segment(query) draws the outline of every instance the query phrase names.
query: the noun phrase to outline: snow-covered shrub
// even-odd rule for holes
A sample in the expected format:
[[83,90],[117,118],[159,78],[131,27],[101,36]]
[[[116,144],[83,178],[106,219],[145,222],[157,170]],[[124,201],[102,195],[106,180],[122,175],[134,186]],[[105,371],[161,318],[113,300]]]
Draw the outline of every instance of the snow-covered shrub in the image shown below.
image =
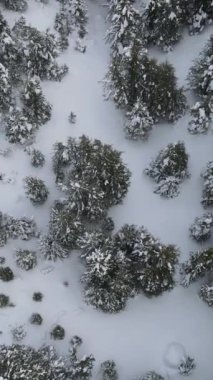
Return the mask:
[[14,327],[11,329],[11,333],[14,341],[20,342],[26,337],[27,333],[24,326],[22,325],[18,325]]
[[7,232],[7,238],[10,238],[15,239],[19,238],[22,240],[30,240],[31,238],[38,237],[38,233],[37,228],[35,221],[31,218],[23,217],[19,219],[16,219],[9,217],[6,220],[5,224],[5,228]]
[[189,176],[187,168],[188,164],[188,155],[186,152],[184,143],[178,142],[179,143],[170,144],[165,148],[160,151],[155,160],[151,162],[148,168],[146,168],[144,172],[154,180],[158,185],[156,188],[155,192],[163,196],[168,197],[173,197],[178,195],[179,189],[179,185],[183,180]]
[[59,325],[58,325],[54,327],[50,334],[53,339],[56,340],[63,340],[65,336],[65,331],[63,327]]
[[141,52],[141,46],[135,42],[122,56],[116,56],[112,61],[104,81],[105,93],[107,98],[112,98],[118,106],[127,110],[127,112],[131,111],[135,104],[139,102],[145,106],[154,123],[164,120],[169,122],[173,122],[182,116],[186,108],[186,99],[182,88],[178,88],[174,67],[167,62],[159,63],[154,59],[149,57],[146,53]]
[[28,118],[24,115],[22,111],[18,109],[13,109],[11,113],[6,120],[6,125],[5,127],[6,131],[6,135],[10,143],[17,143],[24,144],[29,141],[33,139],[37,126],[33,123],[29,122]]
[[[90,140],[83,135],[79,140],[69,139],[67,145],[58,143],[55,147],[55,153],[53,158],[54,170],[60,179],[59,184],[62,189],[68,196],[71,207],[79,217],[85,217],[90,220],[97,220],[103,217],[110,206],[120,203],[127,192],[130,181],[130,172],[121,160],[121,152],[116,151],[109,145],[104,144],[99,140]],[[67,167],[71,162],[71,168],[67,169]]]
[[27,0],[1,0],[1,1],[7,10],[8,9],[14,11],[20,12],[24,12],[27,8]]
[[33,295],[33,300],[37,302],[41,302],[43,298],[43,294],[40,292],[34,292]]
[[204,241],[210,238],[211,234],[211,229],[213,226],[213,215],[210,213],[208,213],[201,216],[202,217],[197,217],[194,222],[190,227],[190,234],[196,241],[201,242],[199,241]]
[[84,230],[83,224],[69,203],[64,203],[56,202],[54,206],[51,211],[50,220],[49,224],[50,234],[58,244],[59,244],[65,249],[60,252],[64,255],[60,258],[63,258],[66,251],[66,249],[72,249],[76,248],[76,243],[78,238],[83,234]]
[[152,128],[154,122],[148,111],[147,107],[141,101],[137,101],[131,111],[126,114],[127,118],[126,127],[125,125],[125,130],[127,138],[129,138],[133,140],[145,140],[148,138]]
[[3,307],[11,306],[9,296],[7,296],[4,294],[0,294],[0,308],[5,308]]
[[194,106],[191,108],[191,112],[192,120],[190,120],[188,130],[191,134],[199,134],[206,133],[209,129],[211,123],[210,122],[210,111],[208,105],[206,107],[205,103],[196,102]]
[[154,371],[150,371],[152,372],[148,372],[144,377],[143,376],[141,380],[165,380],[164,377],[163,377],[155,372]]
[[118,380],[118,373],[117,371],[115,362],[112,360],[108,360],[101,363],[102,377],[103,380]]
[[27,118],[29,122],[38,126],[42,125],[49,121],[51,117],[52,106],[48,103],[43,94],[41,86],[38,78],[34,77],[27,80],[25,84],[24,90],[22,95],[22,99],[24,104],[23,113]]
[[209,306],[213,306],[213,283],[211,282],[208,283],[201,286],[200,292],[199,294],[201,299],[206,302]]
[[67,380],[65,365],[61,357],[58,357],[55,351],[52,347],[42,347],[41,349],[37,350],[28,346],[19,344],[9,346],[1,345],[0,348],[0,375],[3,379],[18,380],[16,379],[35,380],[51,380]]
[[193,282],[199,278],[205,276],[209,271],[210,273],[213,269],[213,248],[207,248],[191,254],[190,259],[186,262],[182,264],[181,271],[183,278],[182,284],[185,286],[188,286]]
[[209,161],[205,169],[201,174],[201,178],[202,177],[204,181],[203,188],[202,198],[201,202],[204,207],[211,206],[212,206],[213,202],[213,161]]
[[28,155],[29,153],[30,159],[32,166],[37,167],[43,167],[45,162],[45,157],[43,153],[40,150],[36,149],[28,149],[27,151]]
[[42,316],[38,313],[33,313],[30,318],[30,323],[34,325],[41,325],[43,321],[43,320]]
[[42,237],[40,247],[40,251],[43,258],[47,260],[55,261],[58,259],[63,259],[68,257],[69,255],[69,251],[63,247],[56,241],[54,237],[49,235],[50,236],[46,236]]
[[25,191],[27,198],[29,198],[32,203],[36,205],[39,204],[43,204],[47,199],[49,192],[45,184],[41,179],[34,177],[26,177],[25,180]]
[[12,89],[9,76],[8,70],[1,62],[0,64],[0,111],[3,112],[8,111],[10,107],[12,100]]
[[37,264],[37,256],[35,251],[32,251],[24,249],[20,249],[16,251],[16,262],[17,266],[26,271],[33,269]]
[[189,356],[186,356],[181,362],[178,368],[180,374],[185,376],[189,376],[194,368],[196,367],[195,362],[195,360]]
[[6,282],[10,281],[14,279],[14,275],[13,272],[10,267],[0,267],[0,278],[1,280]]
[[175,1],[159,0],[151,0],[147,8],[146,13],[146,23],[148,39],[148,42],[159,46],[162,50],[166,51],[171,50],[176,43],[180,40],[181,36],[181,30],[182,28],[180,16],[180,11]]

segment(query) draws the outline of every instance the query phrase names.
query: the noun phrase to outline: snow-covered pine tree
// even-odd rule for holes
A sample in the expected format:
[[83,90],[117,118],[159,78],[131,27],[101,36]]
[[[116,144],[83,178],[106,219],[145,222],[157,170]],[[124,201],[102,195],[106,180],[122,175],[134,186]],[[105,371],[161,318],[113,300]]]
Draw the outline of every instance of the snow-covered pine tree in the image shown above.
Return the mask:
[[183,278],[182,284],[185,286],[188,286],[199,278],[204,276],[209,272],[213,270],[213,248],[207,248],[202,250],[191,254],[190,259],[186,262],[182,264],[181,271]]
[[13,10],[11,11],[24,12],[27,8],[27,0],[1,0],[1,1],[6,9]]
[[182,21],[185,25],[188,25],[190,34],[200,33],[204,28],[204,27],[212,22],[213,18],[213,7],[212,0],[176,0],[180,8]]
[[112,360],[108,360],[101,363],[102,376],[102,380],[118,380],[118,373],[117,371],[115,362]]
[[129,47],[136,37],[142,38],[142,20],[140,14],[133,6],[133,0],[124,0],[116,1],[112,0],[110,3],[109,18],[111,22],[111,26],[107,32],[106,39],[111,45],[112,57],[120,54],[122,55],[125,48]]
[[32,177],[28,176],[30,177],[25,177],[25,181],[24,179],[25,185],[25,191],[27,198],[29,198],[32,203],[36,205],[40,204],[40,205],[44,203],[47,199],[49,192],[43,180],[40,179],[35,177]]
[[78,349],[81,344],[82,344],[82,340],[79,336],[75,336],[71,339],[70,356],[70,366],[69,371],[73,380],[80,380],[78,379],[85,380],[89,380],[91,377],[95,359],[93,355],[84,356],[80,359],[79,360],[78,353]]
[[49,227],[50,229],[50,234],[58,244],[59,244],[65,249],[70,250],[76,248],[77,241],[79,237],[84,233],[84,228],[82,223],[77,216],[75,211],[70,203],[64,203],[56,202],[54,206],[51,211]]
[[166,62],[158,64],[156,60],[151,58],[143,51],[141,51],[141,45],[136,40],[122,57],[116,56],[112,61],[104,82],[105,94],[106,98],[112,98],[118,106],[131,111],[138,99],[147,107],[150,116],[156,122],[163,120],[172,122],[178,119],[184,112],[186,108],[186,99],[182,88],[178,88],[177,84],[177,80],[173,66]]
[[86,29],[88,19],[87,12],[87,10],[85,0],[72,0],[74,1],[70,2],[69,9],[72,25],[73,25],[78,34],[79,38],[84,38],[87,32],[87,27]]
[[126,117],[127,115],[127,121],[126,123],[125,130],[127,138],[134,140],[147,140],[152,129],[154,122],[148,111],[147,106],[142,103],[143,102],[138,99],[135,104],[131,111],[127,112]]
[[5,125],[6,135],[10,143],[17,143],[24,144],[29,141],[33,139],[35,132],[37,129],[37,125],[28,121],[28,119],[23,113],[20,109],[14,108],[6,120]]
[[32,165],[32,166],[37,167],[43,167],[43,166],[45,162],[45,157],[43,153],[39,150],[34,148],[32,149],[30,149],[30,148],[26,150],[28,154],[30,157],[30,161]]
[[144,377],[143,376],[141,380],[165,380],[163,376],[160,375],[154,371],[150,371],[152,372],[148,372]]
[[210,238],[211,234],[211,229],[213,226],[213,215],[210,213],[208,213],[201,216],[202,217],[197,217],[194,222],[190,227],[190,234],[196,241],[200,242],[205,241]]
[[22,95],[22,99],[24,104],[23,112],[26,117],[30,123],[40,126],[44,124],[50,120],[52,107],[47,101],[44,96],[42,90],[39,79],[40,78],[34,77],[28,79],[25,84],[24,90]]
[[40,251],[43,258],[47,260],[54,261],[61,259],[67,258],[69,255],[69,251],[60,245],[51,235],[46,235],[48,236],[43,236],[40,242]]
[[35,251],[32,251],[24,249],[20,249],[16,251],[16,262],[17,266],[26,271],[33,269],[37,264],[37,256]]
[[194,368],[196,367],[195,360],[189,356],[186,356],[181,362],[178,368],[180,374],[185,376],[189,376]]
[[151,177],[158,185],[155,190],[155,192],[163,196],[168,197],[173,197],[178,195],[179,191],[179,185],[183,180],[189,176],[187,168],[188,164],[188,154],[186,153],[185,146],[183,142],[178,142],[176,143],[170,144],[165,148],[160,151],[155,160],[150,163],[149,167],[145,169],[144,173]]
[[59,34],[59,39],[58,43],[60,48],[62,51],[66,49],[69,45],[69,43],[68,36],[71,34],[72,30],[72,24],[70,14],[67,7],[63,4],[62,4],[58,13],[56,14],[54,27],[55,29]]
[[196,134],[207,133],[210,127],[211,123],[210,124],[211,119],[211,115],[212,111],[210,110],[208,102],[204,101],[205,102],[196,102],[190,111],[192,119],[189,123],[188,130],[191,134]]
[[212,282],[208,282],[208,283],[201,286],[200,292],[199,294],[201,299],[205,302],[210,306],[213,306],[213,284]]
[[207,207],[212,205],[213,203],[213,161],[209,161],[205,169],[201,174],[201,178],[202,177],[204,181],[203,188],[202,198],[201,202],[204,207]]
[[171,50],[176,43],[180,40],[181,36],[181,32],[182,26],[179,11],[180,13],[179,7],[177,7],[175,1],[161,0],[151,0],[148,5],[146,12],[146,23],[148,39],[148,42],[154,44],[158,46],[165,51]]
[[8,111],[12,102],[12,89],[11,85],[8,71],[3,64],[0,63],[0,112],[4,112]]

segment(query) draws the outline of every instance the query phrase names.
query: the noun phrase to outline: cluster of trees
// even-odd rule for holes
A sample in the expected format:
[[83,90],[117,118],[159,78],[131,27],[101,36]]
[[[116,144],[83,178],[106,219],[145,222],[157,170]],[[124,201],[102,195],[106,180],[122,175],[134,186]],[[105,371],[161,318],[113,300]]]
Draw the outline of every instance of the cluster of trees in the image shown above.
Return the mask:
[[144,22],[143,18],[135,9],[131,0],[111,0],[109,3],[109,20],[111,24],[106,37],[107,41],[111,44],[111,63],[104,82],[106,96],[112,98],[118,106],[122,108],[126,111],[127,121],[125,128],[127,137],[134,139],[147,139],[154,123],[164,120],[169,122],[174,121],[182,115],[186,107],[186,99],[182,88],[178,88],[175,74],[173,66],[168,63],[159,63],[154,59],[149,57],[144,46],[145,41],[144,36]]
[[85,297],[86,301],[95,307],[107,312],[114,313],[124,309],[128,298],[142,292],[147,296],[157,296],[168,290],[172,289],[175,283],[174,278],[175,268],[178,261],[178,250],[173,245],[164,245],[157,239],[152,236],[144,227],[138,228],[133,225],[124,225],[116,234],[107,236],[103,232],[99,231],[88,232],[79,239],[78,244],[82,251],[81,256],[86,265],[86,271],[82,278],[85,288]]
[[191,113],[192,119],[189,124],[189,132],[194,134],[201,133],[206,133],[209,129],[211,124],[213,111],[213,87],[212,83],[213,73],[213,34],[209,40],[204,49],[200,54],[198,58],[194,63],[190,70],[188,79],[190,86],[198,100],[195,104],[191,109]]
[[178,195],[180,183],[189,176],[187,168],[188,164],[188,154],[186,153],[185,146],[183,142],[176,143],[170,144],[168,146],[160,151],[155,160],[152,161],[148,168],[145,169],[145,173],[153,179],[157,184],[154,192],[159,194],[162,196],[171,198]]
[[146,40],[148,44],[155,44],[165,51],[169,50],[180,40],[184,27],[188,26],[190,34],[200,33],[204,28],[207,25],[213,21],[213,5],[211,0],[169,0],[171,1],[163,0],[151,0],[144,14],[145,32]]
[[87,23],[88,19],[86,5],[84,0],[58,0],[61,4],[60,9],[55,18],[55,24],[54,26],[59,35],[58,45],[62,51],[68,48],[69,44],[69,35],[74,31],[76,32],[79,39],[82,40],[85,36],[87,32]]
[[21,17],[11,29],[1,13],[0,14],[0,109],[1,115],[9,142],[23,144],[32,139],[37,129],[41,126],[49,121],[51,117],[51,106],[44,97],[41,85],[41,80],[47,79],[60,81],[68,71],[67,65],[59,66],[56,60],[58,56],[58,46],[54,35],[47,31],[43,32],[27,24],[25,18]]

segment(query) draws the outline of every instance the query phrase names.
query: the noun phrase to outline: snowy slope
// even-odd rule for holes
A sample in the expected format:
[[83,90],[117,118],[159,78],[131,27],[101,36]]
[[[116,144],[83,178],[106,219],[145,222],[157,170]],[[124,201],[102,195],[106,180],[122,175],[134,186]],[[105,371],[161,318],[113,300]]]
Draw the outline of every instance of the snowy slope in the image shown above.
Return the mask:
[[[132,223],[146,226],[150,232],[159,237],[163,242],[175,244],[180,248],[182,261],[188,257],[190,251],[200,247],[188,238],[188,228],[195,218],[204,212],[200,203],[202,187],[200,173],[207,161],[213,159],[212,151],[213,137],[211,133],[205,136],[191,136],[187,131],[188,115],[174,125],[162,125],[155,127],[150,138],[146,143],[129,142],[125,139],[123,131],[123,116],[120,110],[116,109],[113,103],[104,101],[101,81],[105,75],[109,61],[109,48],[104,42],[106,10],[98,0],[88,0],[89,16],[89,33],[87,37],[87,52],[83,55],[74,50],[72,36],[70,48],[60,57],[60,61],[67,64],[71,70],[61,83],[43,82],[44,93],[53,107],[52,120],[37,133],[36,145],[47,157],[46,165],[41,169],[32,169],[28,157],[22,149],[13,147],[9,158],[0,158],[2,171],[15,180],[13,184],[0,184],[0,210],[14,216],[33,215],[42,231],[47,228],[49,212],[53,200],[62,196],[55,187],[51,166],[52,146],[57,141],[65,141],[68,136],[76,137],[85,134],[111,144],[117,149],[123,151],[123,158],[132,172],[132,181],[128,195],[122,205],[115,207],[109,211],[116,224],[116,230],[125,223]],[[5,247],[0,249],[0,256],[5,256],[8,264],[14,271],[16,278],[9,283],[0,284],[1,292],[9,295],[17,307],[0,311],[0,329],[4,332],[0,337],[0,342],[11,343],[10,325],[25,323],[28,334],[23,342],[38,346],[43,343],[51,343],[49,332],[56,322],[66,328],[66,341],[55,344],[60,352],[66,352],[70,337],[76,333],[84,339],[83,352],[93,353],[96,358],[97,370],[94,374],[94,378],[98,378],[98,364],[105,359],[113,359],[117,362],[121,379],[125,380],[130,379],[151,369],[157,370],[168,378],[179,379],[175,371],[166,364],[165,355],[168,345],[174,341],[183,345],[188,353],[195,357],[197,367],[192,376],[193,380],[212,380],[213,374],[211,361],[213,349],[212,312],[197,296],[197,284],[187,289],[177,286],[173,291],[155,299],[150,299],[140,296],[128,302],[126,310],[114,316],[104,314],[84,304],[79,280],[82,268],[74,251],[70,259],[54,264],[41,261],[38,267],[28,274],[16,268],[14,260],[14,248],[37,246],[37,241],[27,243],[12,241]],[[177,198],[166,200],[153,193],[153,182],[143,175],[143,170],[160,149],[169,143],[183,140],[190,155],[189,169],[192,176],[182,184],[180,194]],[[172,53],[166,55],[152,49],[151,54],[162,60],[168,60],[175,65],[180,83],[184,84],[190,66],[213,30],[209,28],[199,36],[193,37],[185,36]],[[45,180],[50,190],[50,196],[45,206],[35,207],[25,197],[23,186],[23,178],[29,174],[35,174]],[[58,8],[58,1],[51,1],[47,7],[32,0],[25,17],[35,26],[43,30],[47,27],[52,27],[55,14]],[[33,312],[40,312],[44,319],[44,324],[40,327],[29,325],[28,319]],[[32,301],[32,294],[35,290],[44,293],[44,301],[38,305]],[[68,116],[71,110],[77,114],[77,122],[74,126],[68,123]],[[7,18],[11,24],[18,18],[17,14],[7,12]],[[7,146],[2,132],[0,147]],[[70,282],[68,288],[63,285],[64,281]]]

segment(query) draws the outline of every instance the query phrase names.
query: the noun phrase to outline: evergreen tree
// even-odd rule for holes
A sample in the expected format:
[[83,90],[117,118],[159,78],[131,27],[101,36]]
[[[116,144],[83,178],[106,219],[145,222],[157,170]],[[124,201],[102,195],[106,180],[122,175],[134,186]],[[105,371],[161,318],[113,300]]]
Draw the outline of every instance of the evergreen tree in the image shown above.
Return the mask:
[[57,202],[51,211],[50,220],[50,235],[54,237],[54,240],[64,248],[69,250],[76,248],[77,240],[84,232],[84,228],[81,222],[77,216],[76,213],[72,208],[69,203],[64,203],[64,204]]
[[68,257],[69,255],[69,251],[67,250],[58,243],[52,236],[49,235],[47,236],[42,237],[40,246],[40,250],[41,254],[44,259],[52,261],[56,261],[58,259],[63,259]]
[[213,283],[211,282],[208,283],[203,285],[202,284],[200,291],[200,298],[210,306],[213,306]]
[[204,207],[207,207],[212,205],[213,203],[213,161],[209,161],[211,162],[208,162],[205,170],[201,173],[201,177],[202,177],[204,181],[203,188],[202,198],[201,202]]
[[211,0],[177,0],[178,3],[181,10],[181,16],[183,23],[185,23],[189,28],[189,32],[192,34],[198,33],[202,31],[206,25],[207,25],[212,22],[213,18],[213,5]]
[[49,192],[45,184],[41,179],[34,177],[26,177],[25,180],[25,191],[27,196],[33,204],[43,204],[47,199]]
[[37,167],[43,167],[43,166],[45,162],[45,157],[41,151],[36,149],[28,149],[27,151],[28,155],[29,153],[30,159],[32,166]]
[[178,195],[180,182],[189,176],[187,168],[188,164],[188,154],[186,153],[184,143],[179,142],[174,144],[170,144],[165,148],[160,151],[155,160],[152,161],[149,166],[144,172],[154,180],[158,185],[155,190],[155,192],[163,196],[168,197],[173,197]]
[[69,45],[68,37],[71,33],[72,31],[72,25],[71,18],[69,12],[67,8],[64,4],[62,4],[60,9],[55,18],[55,26],[54,24],[55,29],[59,34],[59,46],[62,51],[66,49]]
[[82,340],[79,336],[75,336],[71,339],[70,356],[70,372],[69,370],[72,379],[75,380],[81,379],[82,380],[88,380],[90,379],[92,375],[92,371],[95,359],[93,356],[94,355],[84,356],[80,359],[78,357],[78,349],[81,344],[82,344]]
[[0,112],[4,112],[9,110],[12,100],[12,89],[9,76],[8,70],[0,63]]
[[27,142],[32,140],[37,129],[37,126],[33,123],[29,122],[27,117],[25,116],[21,110],[14,108],[6,120],[5,131],[6,129],[6,135],[10,143],[17,143],[24,144]]
[[147,27],[148,41],[160,47],[166,51],[170,50],[179,40],[181,36],[181,21],[179,11],[180,13],[179,7],[176,6],[175,1],[159,0],[150,0],[146,13],[146,21]]
[[211,123],[210,124],[211,118],[211,113],[212,113],[208,103],[209,102],[201,102],[203,103],[198,102],[197,101],[191,109],[191,113],[192,119],[189,123],[188,131],[192,134],[198,134],[205,133],[209,130]]
[[178,368],[181,375],[188,376],[190,375],[192,371],[195,367],[196,366],[195,364],[195,360],[189,356],[186,356],[181,362]]
[[38,78],[34,77],[28,80],[25,84],[24,91],[22,97],[24,105],[23,113],[31,123],[39,126],[49,121],[51,117],[51,113],[52,107],[47,101],[44,96],[42,92],[41,86]]
[[125,127],[126,137],[135,140],[145,140],[148,138],[154,122],[153,121],[152,117],[151,117],[147,108],[140,100],[138,100],[130,112],[127,112],[127,122]]
[[33,251],[20,249],[16,251],[16,262],[17,266],[26,271],[33,269],[37,264],[37,256],[35,251]]
[[5,8],[13,11],[24,12],[27,8],[27,1],[25,0],[1,0],[1,1],[5,7]]
[[213,270],[213,250],[212,248],[208,248],[191,254],[190,259],[182,265],[181,270],[181,272],[183,276],[183,280],[182,282],[184,286],[188,286],[193,282],[199,278],[205,276],[208,272]]
[[106,37],[107,42],[111,43],[112,55],[115,56],[118,54],[123,54],[124,49],[128,47],[134,39],[142,34],[142,20],[140,15],[138,11],[133,7],[133,0],[122,0],[118,1],[111,1],[111,5],[109,13],[109,18],[111,18],[111,26],[108,31]]
[[209,213],[205,214],[200,217],[197,217],[194,222],[190,227],[190,234],[196,241],[200,242],[205,241],[210,238],[211,234],[211,228],[213,225],[213,215]]
[[103,380],[118,380],[118,375],[115,362],[112,360],[108,360],[101,363],[102,377]]
[[155,372],[153,371],[149,372],[141,379],[144,380],[164,380],[164,377],[163,377]]
[[80,38],[84,38],[87,32],[87,31],[86,27],[88,18],[87,13],[86,5],[84,0],[73,0],[70,5],[69,9],[72,22],[73,25],[78,33],[78,35]]

